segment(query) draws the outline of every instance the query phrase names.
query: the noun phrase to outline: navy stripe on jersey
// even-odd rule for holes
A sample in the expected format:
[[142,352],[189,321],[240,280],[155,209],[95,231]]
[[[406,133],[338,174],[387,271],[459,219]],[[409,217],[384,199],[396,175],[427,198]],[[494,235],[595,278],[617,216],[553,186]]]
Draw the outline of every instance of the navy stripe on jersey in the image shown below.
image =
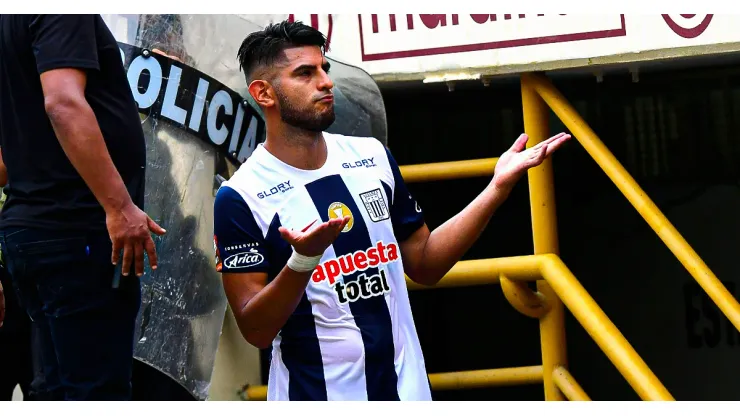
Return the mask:
[[[365,371],[368,400],[399,400],[397,386],[398,380],[394,364],[394,349],[391,318],[384,296],[375,296],[367,299],[360,298],[349,304],[356,324],[361,331],[365,352]],[[330,175],[308,184],[306,188],[324,222],[329,220],[329,208],[332,203],[341,202],[353,213],[354,225],[350,231],[340,234],[334,242],[333,247],[337,257],[373,247],[368,230],[361,213],[350,192],[340,175]],[[345,283],[358,280],[358,276],[363,273],[369,276],[379,273],[377,268],[370,268],[362,272],[356,272],[343,278]]]
[[244,273],[251,272],[264,272],[268,270],[270,265],[267,255],[269,251],[262,234],[247,203],[237,191],[227,186],[222,186],[217,193],[214,204],[214,243],[216,247],[217,265],[217,271],[224,272]]
[[395,160],[388,149],[385,149],[394,178],[395,186],[391,195],[389,184],[383,183],[386,193],[392,202],[390,212],[395,237],[399,243],[404,241],[424,224],[424,218],[423,213],[417,202],[411,195],[404,182],[399,168]]
[[295,311],[290,317],[280,332],[281,338],[280,347],[282,358],[289,375],[289,401],[295,401],[328,401],[326,383],[323,370],[324,368],[311,305],[305,292]]
[[[321,400],[327,400],[327,392],[323,369],[323,363],[312,308],[305,291],[299,303],[280,332],[281,337],[280,348],[283,362],[289,374],[289,400],[294,401]],[[281,236],[278,230],[281,225],[278,215],[276,214],[268,229],[266,239],[271,251],[270,255],[271,267],[268,277],[269,281],[273,280],[283,269],[292,252],[292,248]]]
[[279,218],[278,214],[275,214],[268,228],[265,239],[265,243],[269,249],[267,254],[267,258],[269,261],[268,282],[273,280],[282,270],[285,266],[292,253],[292,248],[288,242],[284,240],[280,234],[279,229],[282,225]]

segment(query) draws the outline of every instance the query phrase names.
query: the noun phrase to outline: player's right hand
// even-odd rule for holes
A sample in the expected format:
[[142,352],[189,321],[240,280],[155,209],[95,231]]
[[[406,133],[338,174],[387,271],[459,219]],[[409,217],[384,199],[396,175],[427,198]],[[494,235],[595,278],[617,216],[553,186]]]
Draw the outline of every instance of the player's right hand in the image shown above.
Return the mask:
[[322,255],[328,247],[332,244],[349,221],[350,217],[349,216],[342,218],[335,218],[323,223],[308,231],[301,231],[289,230],[284,227],[279,228],[282,238],[290,244],[297,253],[309,257],[313,257]]

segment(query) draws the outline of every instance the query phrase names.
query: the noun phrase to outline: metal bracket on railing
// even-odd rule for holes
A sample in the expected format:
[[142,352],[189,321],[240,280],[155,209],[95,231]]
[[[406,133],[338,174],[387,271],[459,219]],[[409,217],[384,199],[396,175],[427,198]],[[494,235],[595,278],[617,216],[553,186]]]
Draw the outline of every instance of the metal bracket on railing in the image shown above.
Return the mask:
[[519,312],[531,318],[540,319],[548,312],[549,308],[544,295],[539,292],[535,292],[528,287],[525,282],[519,281],[512,281],[501,274],[500,282],[504,295],[511,305]]

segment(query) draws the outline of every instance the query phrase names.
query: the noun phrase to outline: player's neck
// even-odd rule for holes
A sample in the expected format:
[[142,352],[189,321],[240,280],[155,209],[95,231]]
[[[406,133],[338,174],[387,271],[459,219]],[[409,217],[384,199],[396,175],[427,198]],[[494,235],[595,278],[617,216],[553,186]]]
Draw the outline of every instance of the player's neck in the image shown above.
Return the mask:
[[322,133],[299,129],[289,125],[284,124],[278,127],[267,126],[267,135],[265,145],[265,149],[278,159],[287,164],[296,168],[306,170],[313,170],[321,168],[325,164],[328,154],[326,144]]

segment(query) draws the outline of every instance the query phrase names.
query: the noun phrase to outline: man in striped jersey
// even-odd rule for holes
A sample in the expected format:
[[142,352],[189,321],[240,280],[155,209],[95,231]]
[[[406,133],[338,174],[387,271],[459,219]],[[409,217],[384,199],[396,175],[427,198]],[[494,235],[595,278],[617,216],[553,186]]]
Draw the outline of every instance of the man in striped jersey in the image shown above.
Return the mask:
[[352,138],[324,132],[335,120],[329,65],[324,56],[325,39],[321,33],[299,22],[283,22],[247,36],[237,54],[249,85],[249,93],[264,111],[268,138],[219,190],[215,202],[214,240],[218,270],[222,272],[225,291],[245,340],[260,348],[273,347],[268,384],[268,400],[431,400],[431,392],[407,294],[404,273],[418,283],[432,285],[439,281],[472,245],[519,178],[571,137],[562,133],[525,151],[527,138],[523,134],[499,160],[492,183],[460,213],[431,233],[424,222],[422,211],[405,186],[396,163],[383,144],[372,138]]

